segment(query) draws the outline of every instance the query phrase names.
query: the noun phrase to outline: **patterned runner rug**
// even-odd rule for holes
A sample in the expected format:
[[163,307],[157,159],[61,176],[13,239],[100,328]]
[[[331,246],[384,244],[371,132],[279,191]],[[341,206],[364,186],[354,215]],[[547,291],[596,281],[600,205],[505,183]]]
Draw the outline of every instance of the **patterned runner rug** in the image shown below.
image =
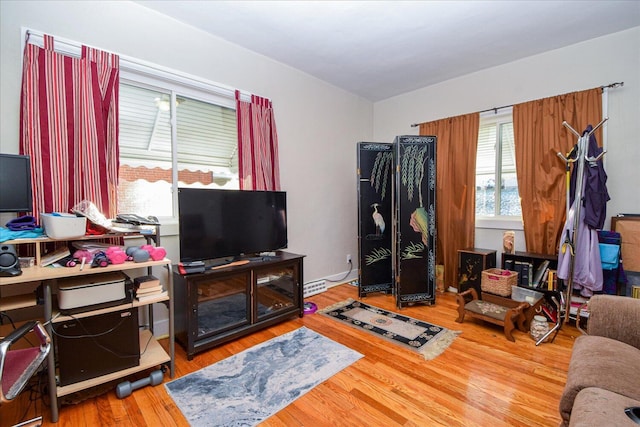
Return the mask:
[[320,313],[345,323],[349,325],[379,336],[391,342],[413,350],[420,354],[427,360],[433,359],[446,350],[460,332],[452,330],[393,312],[387,311],[352,299],[348,299],[319,311]]
[[167,391],[192,426],[254,426],[277,412],[311,389],[361,358],[363,355],[302,326],[296,330],[272,339],[214,364],[165,384]]

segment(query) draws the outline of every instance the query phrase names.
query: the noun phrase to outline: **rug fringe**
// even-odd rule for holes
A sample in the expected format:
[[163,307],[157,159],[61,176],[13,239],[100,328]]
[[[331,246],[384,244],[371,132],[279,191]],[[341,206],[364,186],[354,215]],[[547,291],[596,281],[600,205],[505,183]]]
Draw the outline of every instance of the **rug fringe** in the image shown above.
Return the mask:
[[447,329],[441,332],[439,336],[431,340],[418,351],[423,356],[425,360],[431,360],[443,353],[450,345],[461,332]]
[[347,298],[349,299],[336,303],[335,303],[320,310],[318,310],[319,313],[326,314],[326,313],[343,307],[355,301],[355,300],[351,298]]

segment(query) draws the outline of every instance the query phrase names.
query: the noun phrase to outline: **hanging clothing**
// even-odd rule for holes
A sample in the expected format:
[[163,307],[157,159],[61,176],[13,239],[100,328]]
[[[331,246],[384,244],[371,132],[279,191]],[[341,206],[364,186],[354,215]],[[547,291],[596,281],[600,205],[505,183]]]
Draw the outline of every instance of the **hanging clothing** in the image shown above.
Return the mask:
[[607,294],[617,295],[618,291],[618,284],[622,285],[626,285],[628,281],[624,270],[622,262],[620,262],[621,240],[621,236],[619,232],[602,230],[598,232],[600,244],[600,249],[603,271],[603,292]]
[[564,280],[568,280],[570,271],[571,250],[569,245],[565,245],[565,239],[569,240],[574,253],[573,289],[580,290],[581,295],[587,297],[592,296],[594,292],[603,291],[603,274],[600,256],[598,234],[596,230],[589,227],[585,222],[585,209],[580,209],[580,218],[575,235],[573,230],[576,207],[575,202],[570,211],[563,230],[559,249],[557,277]]
[[[584,182],[583,191],[583,209],[585,209],[585,223],[594,229],[602,229],[606,219],[606,204],[610,199],[606,184],[607,178],[602,159],[591,162],[587,161],[585,165],[584,173],[586,177]],[[594,133],[589,136],[589,142],[586,154],[588,158],[596,158],[603,152],[603,148],[599,147]],[[576,167],[574,168],[571,175],[571,204],[575,193]],[[592,125],[588,125],[583,134],[584,136],[593,130]]]
[[[571,250],[574,254],[573,277],[572,276],[573,289],[579,290],[582,296],[588,297],[603,289],[603,275],[598,235],[597,229],[602,229],[606,216],[606,203],[609,199],[606,183],[607,177],[602,164],[602,160],[588,162],[587,158],[595,158],[604,151],[598,145],[594,135],[590,134],[587,148],[584,139],[594,128],[588,125],[578,143],[577,149],[573,150],[574,158],[578,159],[574,164],[571,175],[569,195],[571,206],[562,234],[560,241],[558,261],[558,278],[565,280],[569,279],[571,260]],[[580,162],[584,162],[581,194],[576,195],[577,178]],[[575,213],[579,207],[580,217],[575,221]]]

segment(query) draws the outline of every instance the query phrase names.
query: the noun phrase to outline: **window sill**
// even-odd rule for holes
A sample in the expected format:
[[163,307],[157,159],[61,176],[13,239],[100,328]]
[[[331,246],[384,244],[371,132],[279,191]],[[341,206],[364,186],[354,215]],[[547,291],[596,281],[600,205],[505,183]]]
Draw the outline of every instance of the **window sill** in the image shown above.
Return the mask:
[[476,228],[487,229],[517,230],[523,230],[523,223],[521,218],[507,217],[477,217],[475,223]]
[[162,222],[162,218],[161,220],[160,235],[161,237],[166,236],[177,236],[179,233],[179,225],[177,221],[175,220],[167,220],[166,222]]

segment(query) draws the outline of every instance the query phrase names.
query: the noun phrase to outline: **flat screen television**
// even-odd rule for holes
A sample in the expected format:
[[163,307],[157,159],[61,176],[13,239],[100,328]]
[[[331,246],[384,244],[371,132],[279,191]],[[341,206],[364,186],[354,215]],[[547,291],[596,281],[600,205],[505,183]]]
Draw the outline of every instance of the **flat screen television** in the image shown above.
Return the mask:
[[30,157],[24,155],[0,154],[0,212],[26,213],[32,211],[32,193],[31,176]]
[[287,237],[286,193],[281,191],[251,191],[212,189],[178,188],[180,248],[180,262],[201,261],[254,255],[286,248],[288,242]]

